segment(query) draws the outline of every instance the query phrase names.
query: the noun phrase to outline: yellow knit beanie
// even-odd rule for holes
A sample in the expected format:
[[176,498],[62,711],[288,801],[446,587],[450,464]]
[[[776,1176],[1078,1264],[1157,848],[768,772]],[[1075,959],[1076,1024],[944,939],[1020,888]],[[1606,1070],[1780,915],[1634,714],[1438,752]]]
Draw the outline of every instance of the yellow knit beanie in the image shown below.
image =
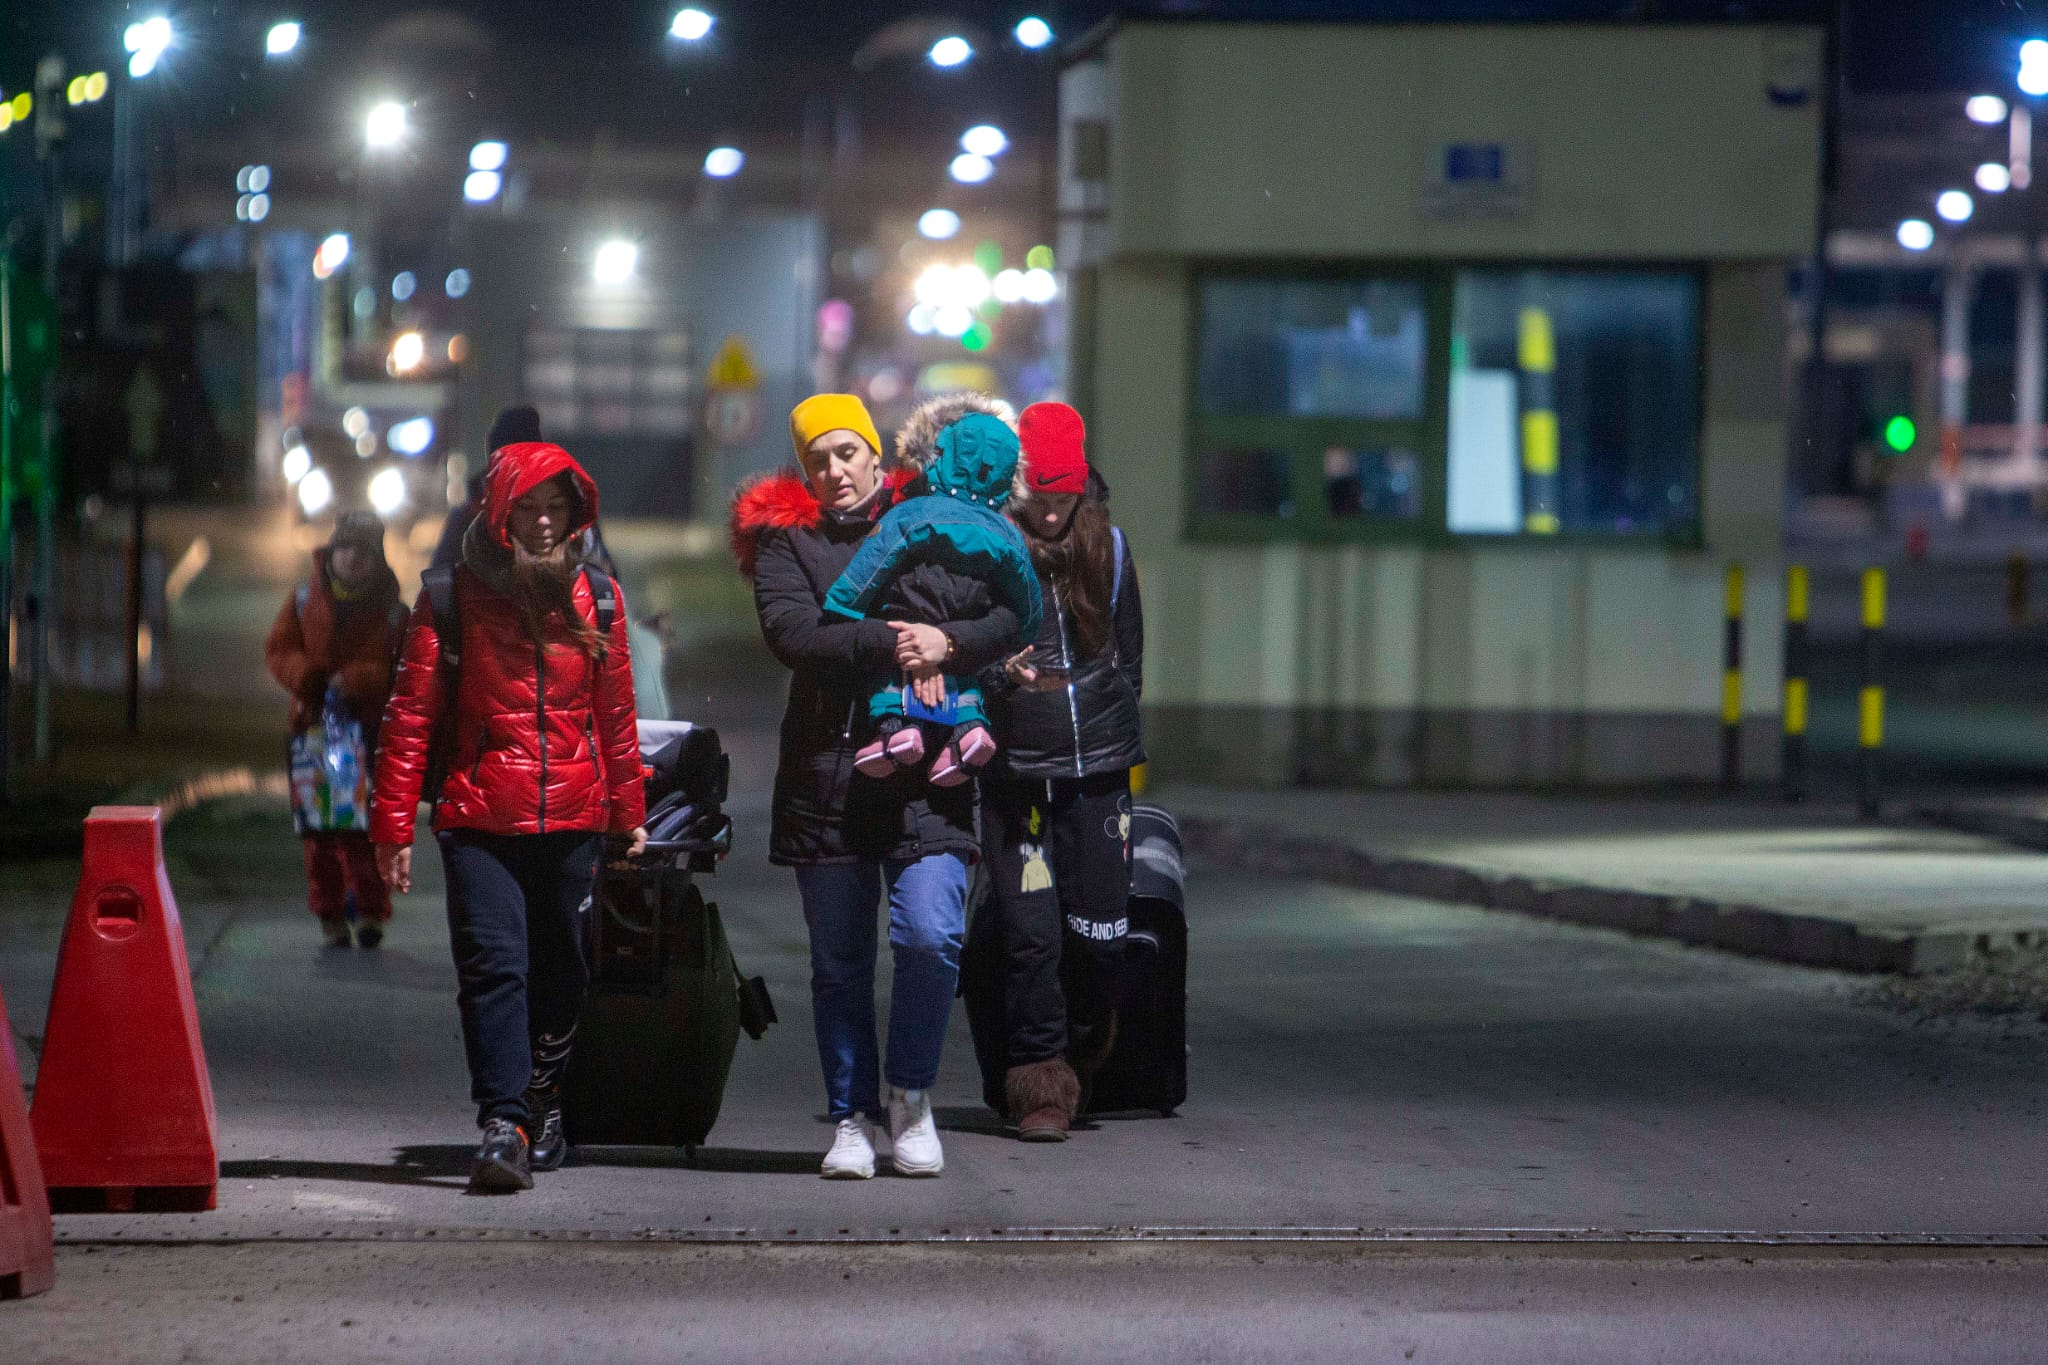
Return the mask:
[[851,430],[862,437],[878,455],[884,453],[881,440],[872,418],[862,401],[854,395],[828,393],[815,395],[802,401],[790,413],[790,429],[799,464],[808,445],[823,433],[838,429]]

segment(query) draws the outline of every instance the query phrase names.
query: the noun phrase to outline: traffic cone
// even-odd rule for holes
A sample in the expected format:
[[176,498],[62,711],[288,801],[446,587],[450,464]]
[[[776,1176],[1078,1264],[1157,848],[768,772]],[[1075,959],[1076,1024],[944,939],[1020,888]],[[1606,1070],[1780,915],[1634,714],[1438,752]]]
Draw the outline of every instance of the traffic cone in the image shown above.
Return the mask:
[[106,806],[94,808],[85,822],[83,868],[61,945],[31,1117],[51,1204],[57,1212],[211,1209],[215,1206],[218,1174],[216,1118],[180,924],[163,861],[159,808]]
[[0,1299],[18,1298],[50,1290],[54,1279],[52,1222],[42,1172],[32,1135],[4,1001],[0,997]]

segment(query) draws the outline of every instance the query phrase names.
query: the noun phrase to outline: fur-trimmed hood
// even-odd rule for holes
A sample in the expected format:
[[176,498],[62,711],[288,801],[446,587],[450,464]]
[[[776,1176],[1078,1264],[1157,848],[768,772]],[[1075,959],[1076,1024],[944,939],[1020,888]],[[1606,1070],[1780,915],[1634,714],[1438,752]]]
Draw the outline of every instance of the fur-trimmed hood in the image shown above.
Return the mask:
[[[753,477],[740,485],[733,498],[729,526],[729,544],[741,574],[750,580],[754,577],[758,542],[762,531],[821,525],[831,513],[819,503],[807,480],[793,470],[781,469]],[[915,477],[914,470],[896,469],[885,472],[880,497],[861,509],[862,517],[877,517],[893,503],[903,487]]]
[[1016,415],[1009,405],[987,394],[975,390],[936,396],[920,404],[897,431],[895,455],[897,463],[920,473],[928,468],[937,456],[937,438],[943,430],[970,413],[983,413],[994,417],[1016,431]]

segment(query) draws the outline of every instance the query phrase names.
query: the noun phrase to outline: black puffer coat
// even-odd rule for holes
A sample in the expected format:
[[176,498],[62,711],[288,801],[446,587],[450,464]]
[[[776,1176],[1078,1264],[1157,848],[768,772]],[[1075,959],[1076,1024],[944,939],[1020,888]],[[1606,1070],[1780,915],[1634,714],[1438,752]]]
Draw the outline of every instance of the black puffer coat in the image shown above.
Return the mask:
[[[949,852],[971,860],[979,848],[975,830],[976,787],[933,788],[920,768],[876,780],[853,773],[854,754],[869,737],[866,704],[877,678],[894,669],[895,632],[880,620],[848,621],[824,616],[822,600],[876,520],[892,501],[893,488],[855,515],[841,515],[820,507],[800,478],[779,473],[744,488],[735,502],[731,538],[743,572],[752,578],[762,633],[771,650],[792,672],[774,789],[770,850],[772,862],[789,865],[908,859]],[[969,676],[1013,651],[1018,619],[980,583],[930,565],[907,574],[902,596],[921,603],[944,603],[952,618],[936,622],[954,638],[956,653],[947,671]]]
[[988,772],[995,779],[1078,778],[1127,769],[1145,761],[1140,734],[1144,624],[1138,580],[1127,537],[1119,536],[1122,563],[1113,606],[1112,635],[1105,647],[1087,657],[1075,657],[1071,614],[1053,584],[1040,578],[1045,610],[1036,648],[1069,660],[1071,671],[1068,686],[1048,691],[1017,690],[997,666],[982,675],[1000,748]]

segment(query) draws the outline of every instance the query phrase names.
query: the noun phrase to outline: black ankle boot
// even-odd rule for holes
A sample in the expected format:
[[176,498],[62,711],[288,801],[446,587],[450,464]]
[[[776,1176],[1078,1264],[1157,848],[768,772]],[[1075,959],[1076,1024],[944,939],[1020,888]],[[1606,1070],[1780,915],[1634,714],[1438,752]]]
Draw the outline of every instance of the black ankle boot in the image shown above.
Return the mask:
[[472,1166],[469,1187],[470,1193],[507,1193],[531,1189],[533,1184],[530,1160],[530,1144],[526,1132],[510,1118],[496,1118],[485,1123],[482,1140]]
[[554,1087],[548,1090],[527,1090],[525,1097],[534,1131],[530,1154],[531,1169],[535,1171],[555,1171],[564,1164],[567,1152],[560,1088]]

